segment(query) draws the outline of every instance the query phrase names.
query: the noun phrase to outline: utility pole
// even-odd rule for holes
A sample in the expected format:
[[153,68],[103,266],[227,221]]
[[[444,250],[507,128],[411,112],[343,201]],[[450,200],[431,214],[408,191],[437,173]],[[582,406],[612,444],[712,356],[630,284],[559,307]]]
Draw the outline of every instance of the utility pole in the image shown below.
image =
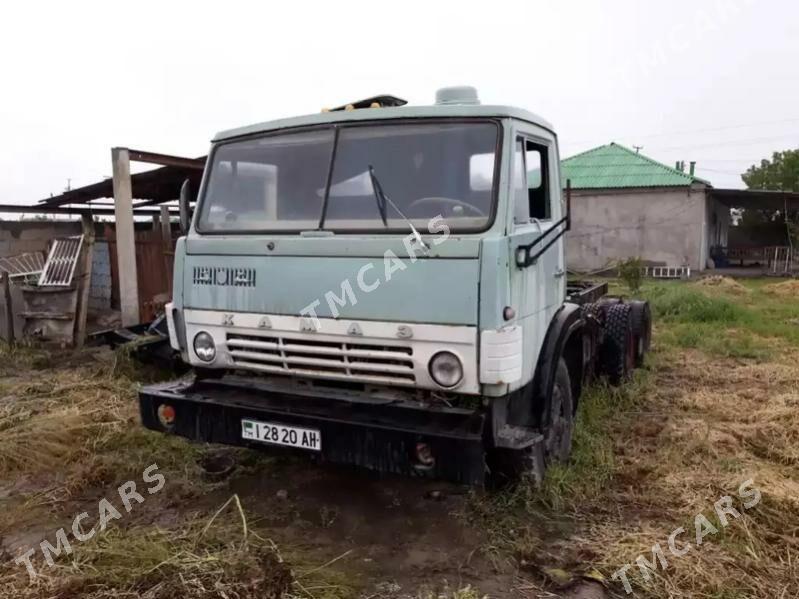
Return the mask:
[[633,145],[633,147],[638,155],[639,152],[640,154],[640,150],[641,150],[645,147],[643,146]]

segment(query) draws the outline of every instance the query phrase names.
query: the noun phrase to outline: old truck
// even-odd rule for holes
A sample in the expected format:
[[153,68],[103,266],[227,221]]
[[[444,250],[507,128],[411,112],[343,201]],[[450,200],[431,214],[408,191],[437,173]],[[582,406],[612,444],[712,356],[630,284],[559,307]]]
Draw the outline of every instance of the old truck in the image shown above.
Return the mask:
[[477,486],[529,474],[539,481],[548,465],[569,459],[576,413],[584,387],[594,376],[605,375],[615,385],[625,380],[648,348],[651,322],[648,304],[607,297],[607,285],[567,282],[563,235],[569,228],[569,186],[561,184],[557,136],[552,126],[539,116],[514,107],[481,105],[473,87],[439,89],[434,106],[411,106],[395,96],[379,96],[307,116],[274,121],[219,133],[214,139],[196,201],[185,185],[181,194],[182,236],[176,247],[173,298],[166,311],[171,345],[196,374],[191,378],[144,387],[139,394],[143,426],[198,441],[307,452],[322,461],[355,465],[376,471],[439,478]]

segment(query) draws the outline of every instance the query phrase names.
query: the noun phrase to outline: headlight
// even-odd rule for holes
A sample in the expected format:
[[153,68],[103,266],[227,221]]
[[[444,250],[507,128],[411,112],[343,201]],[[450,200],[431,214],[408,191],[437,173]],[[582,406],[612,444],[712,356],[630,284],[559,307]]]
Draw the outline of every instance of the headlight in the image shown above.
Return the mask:
[[214,341],[212,336],[206,332],[200,332],[195,336],[193,344],[195,353],[200,359],[206,362],[212,362],[216,355],[216,350]]
[[434,381],[443,387],[451,388],[460,383],[463,377],[463,368],[460,359],[453,353],[447,351],[443,351],[435,354],[431,359],[429,365],[429,371]]

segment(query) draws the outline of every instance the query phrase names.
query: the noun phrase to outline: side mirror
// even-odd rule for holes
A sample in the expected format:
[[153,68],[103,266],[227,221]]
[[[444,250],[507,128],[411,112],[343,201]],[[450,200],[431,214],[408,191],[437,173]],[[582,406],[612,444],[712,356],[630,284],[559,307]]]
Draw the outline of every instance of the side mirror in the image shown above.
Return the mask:
[[186,235],[190,227],[192,214],[191,215],[190,202],[190,183],[189,179],[186,179],[181,186],[179,200],[179,214],[180,230],[182,235]]
[[566,200],[565,231],[571,230],[571,180],[567,178],[566,191]]

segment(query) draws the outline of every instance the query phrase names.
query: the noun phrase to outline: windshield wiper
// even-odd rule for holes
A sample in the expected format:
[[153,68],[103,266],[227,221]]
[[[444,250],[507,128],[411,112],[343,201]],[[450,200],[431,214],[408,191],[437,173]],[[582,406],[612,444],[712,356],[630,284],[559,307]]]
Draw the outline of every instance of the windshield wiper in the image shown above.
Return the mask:
[[418,231],[408,218],[390,198],[383,189],[372,165],[368,165],[368,170],[379,212],[384,226],[388,227],[386,204],[390,204],[393,209],[403,218],[411,230],[415,240],[424,250],[429,252],[430,248],[425,243]]
[[370,179],[373,189],[374,196],[381,219],[385,227],[387,227],[386,201],[387,197],[379,181],[376,176],[372,165],[368,165],[368,170]]

